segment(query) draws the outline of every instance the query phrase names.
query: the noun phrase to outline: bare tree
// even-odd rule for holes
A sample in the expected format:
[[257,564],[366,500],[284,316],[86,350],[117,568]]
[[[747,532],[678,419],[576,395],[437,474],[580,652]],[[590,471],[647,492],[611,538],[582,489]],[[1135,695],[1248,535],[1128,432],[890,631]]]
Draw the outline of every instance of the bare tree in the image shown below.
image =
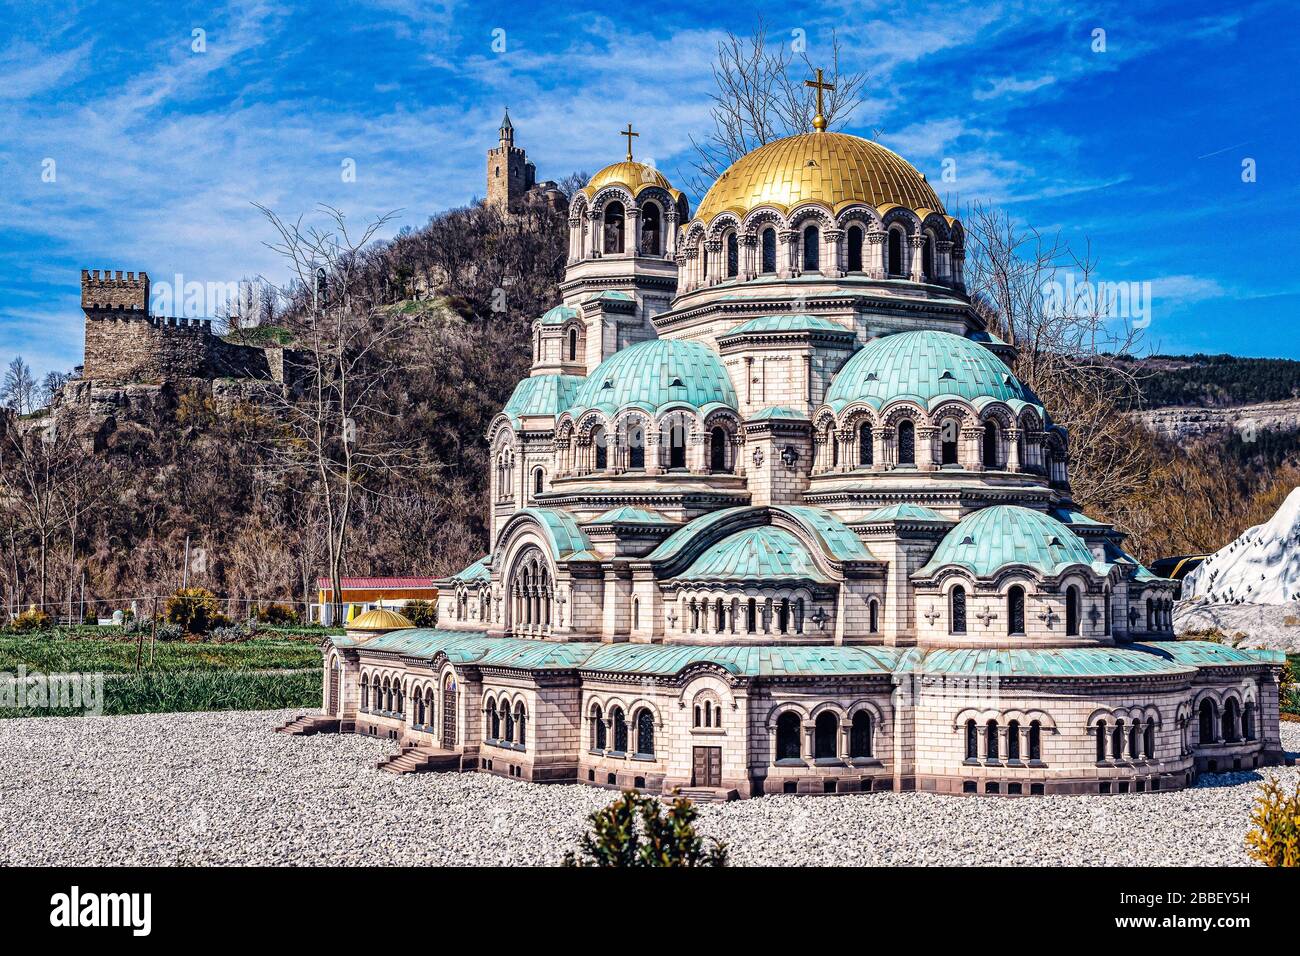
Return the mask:
[[396,357],[405,326],[380,304],[366,284],[369,262],[363,251],[396,213],[381,216],[354,233],[340,210],[322,205],[326,227],[305,226],[301,217],[288,223],[269,209],[259,206],[279,237],[267,246],[284,258],[296,285],[285,293],[310,305],[294,317],[291,330],[304,361],[294,372],[294,387],[271,397],[282,426],[271,448],[276,466],[310,477],[312,493],[319,499],[325,531],[326,559],[334,596],[336,621],[341,617],[341,577],[349,550],[353,507],[359,493],[377,493],[382,479],[400,471],[413,471],[421,467],[407,445],[384,437],[389,431],[375,426],[392,414],[375,399],[384,383],[399,367]]
[[1150,476],[1147,443],[1135,440],[1134,432],[1144,427],[1125,414],[1136,402],[1140,392],[1132,363],[1116,360],[1135,353],[1143,334],[1127,317],[1115,315],[1115,300],[1096,279],[1096,262],[1089,247],[1079,255],[1058,235],[1047,236],[1030,226],[1019,225],[1005,212],[975,203],[964,218],[970,242],[967,284],[977,310],[985,317],[991,331],[1018,348],[1014,372],[1041,398],[1058,423],[1066,428],[1072,465],[1071,487],[1079,503],[1107,506],[1113,499],[1134,493]]
[[2,383],[0,383],[0,400],[9,408],[21,415],[30,413],[37,407],[38,387],[30,368],[20,356],[16,356],[6,368]]
[[844,125],[861,101],[866,73],[840,71],[840,44],[834,29],[831,33],[829,63],[815,63],[804,48],[796,56],[793,45],[770,42],[767,29],[760,17],[753,33],[743,38],[731,33],[718,44],[717,57],[712,69],[716,86],[710,111],[713,127],[703,139],[691,138],[696,154],[692,164],[697,173],[688,184],[701,196],[728,166],[755,148],[788,135],[811,131],[816,107],[815,91],[807,88],[804,81],[822,67],[825,82],[834,86],[825,95],[823,110],[829,129]]

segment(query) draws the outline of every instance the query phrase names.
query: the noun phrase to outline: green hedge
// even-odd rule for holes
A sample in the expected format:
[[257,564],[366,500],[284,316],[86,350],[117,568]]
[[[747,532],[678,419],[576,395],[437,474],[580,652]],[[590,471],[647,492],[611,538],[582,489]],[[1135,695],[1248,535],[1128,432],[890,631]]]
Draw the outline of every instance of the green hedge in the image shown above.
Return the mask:
[[[200,711],[259,710],[319,707],[322,695],[321,670],[274,673],[227,671],[178,671],[106,676],[104,680],[102,713],[108,715]],[[0,718],[55,716],[82,716],[83,710],[32,708],[20,709],[0,708]]]

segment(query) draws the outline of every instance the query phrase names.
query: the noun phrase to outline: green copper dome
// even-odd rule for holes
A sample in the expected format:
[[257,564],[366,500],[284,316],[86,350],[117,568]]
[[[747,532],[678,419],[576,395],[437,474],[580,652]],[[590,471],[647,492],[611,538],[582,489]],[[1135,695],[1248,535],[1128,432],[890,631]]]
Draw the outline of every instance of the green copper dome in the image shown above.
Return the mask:
[[1045,574],[1052,574],[1069,565],[1081,564],[1092,568],[1094,559],[1086,544],[1065,525],[1045,513],[1014,505],[1000,505],[981,509],[961,520],[944,538],[927,564],[916,573],[915,577],[927,577],[952,564],[964,567],[978,577],[989,577],[1008,565],[1027,565]]
[[939,331],[917,331],[890,335],[873,340],[855,354],[836,375],[827,394],[826,402],[837,410],[854,402],[863,401],[878,409],[897,399],[911,399],[927,409],[946,398],[957,397],[976,404],[980,399],[1039,405],[1038,399],[1016,378],[999,358],[985,347],[961,336]]
[[516,426],[523,416],[557,416],[568,408],[578,387],[583,381],[582,376],[556,375],[540,375],[522,379],[516,386],[503,411]]
[[715,405],[737,409],[738,402],[732,383],[718,355],[703,344],[680,340],[654,339],[632,345],[617,352],[590,373],[578,389],[571,407],[575,418],[592,407],[611,413],[627,407],[637,407],[653,414],[675,404],[710,411]]
[[750,581],[774,579],[828,581],[826,577],[817,569],[807,548],[790,532],[770,526],[762,526],[739,532],[724,539],[703,553],[680,578],[684,580]]

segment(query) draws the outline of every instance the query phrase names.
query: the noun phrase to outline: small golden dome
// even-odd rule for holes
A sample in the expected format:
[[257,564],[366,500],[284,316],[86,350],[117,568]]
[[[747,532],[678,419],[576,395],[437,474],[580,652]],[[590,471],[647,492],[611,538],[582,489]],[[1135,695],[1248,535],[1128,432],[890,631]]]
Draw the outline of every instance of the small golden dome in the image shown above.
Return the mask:
[[658,170],[648,165],[630,160],[624,160],[607,166],[595,174],[582,190],[588,197],[592,197],[601,189],[608,185],[615,184],[625,186],[634,197],[645,188],[656,186],[665,189],[675,201],[681,195]]
[[363,613],[347,624],[346,631],[389,631],[410,628],[415,626],[408,618],[399,612],[387,608],[377,607]]
[[760,205],[773,205],[784,213],[802,202],[822,201],[836,212],[851,203],[866,203],[878,208],[898,204],[914,211],[931,210],[944,214],[942,203],[922,173],[897,154],[875,142],[847,134],[831,132],[809,132],[766,143],[738,160],[714,183],[698,207],[696,217],[706,223],[721,212],[731,211],[742,217]]

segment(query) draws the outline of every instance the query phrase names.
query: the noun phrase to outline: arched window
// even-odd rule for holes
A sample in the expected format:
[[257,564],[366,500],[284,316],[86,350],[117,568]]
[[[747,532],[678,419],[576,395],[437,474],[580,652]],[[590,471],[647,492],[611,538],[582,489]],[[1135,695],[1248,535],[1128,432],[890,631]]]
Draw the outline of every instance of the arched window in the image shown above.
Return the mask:
[[578,336],[578,330],[575,328],[571,328],[568,333],[568,360],[572,362],[577,360]]
[[1036,720],[1030,723],[1029,731],[1028,754],[1028,758],[1030,762],[1037,762],[1041,761],[1041,723]]
[[653,757],[655,753],[654,726],[654,720],[652,712],[647,708],[642,708],[637,715],[636,722],[637,744],[637,754],[641,756]]
[[660,238],[661,228],[660,208],[654,203],[646,203],[641,212],[641,254],[648,256],[657,256],[661,254]]
[[497,709],[495,701],[489,698],[487,705],[489,724],[489,737],[492,739],[500,739],[501,731],[501,724],[500,715]]
[[628,466],[630,470],[643,470],[645,466],[645,447],[643,427],[639,424],[633,424],[628,431]]
[[1025,593],[1024,588],[1018,585],[1014,585],[1009,589],[1007,598],[1008,606],[1007,612],[1008,618],[1008,633],[1015,635],[1025,634]]
[[686,469],[686,429],[681,423],[670,425],[669,432],[669,469]]
[[811,225],[804,229],[802,236],[803,256],[802,254],[803,271],[810,272],[818,271],[820,267],[820,232],[817,226]]
[[425,717],[425,709],[423,697],[417,692],[415,696],[415,703],[414,724],[417,726],[424,726],[426,722]]
[[800,759],[801,753],[800,739],[801,731],[801,722],[798,714],[792,711],[786,711],[779,716],[776,727],[777,741],[777,760],[794,759]]
[[1146,598],[1146,630],[1149,631],[1153,630],[1153,616],[1154,604],[1152,598]]
[[508,702],[502,701],[501,705],[505,731],[504,738],[505,742],[513,743],[515,738],[515,723],[514,712],[511,710]]
[[1248,702],[1244,705],[1242,722],[1244,739],[1252,742],[1255,738],[1255,732],[1254,703]]
[[544,487],[544,473],[543,469],[539,468],[534,470],[534,495],[539,495],[543,493]]
[[622,709],[617,707],[613,711],[613,751],[626,754],[628,746],[628,726]]
[[879,627],[879,604],[875,599],[871,599],[868,604],[869,616],[869,633],[878,633]]
[[1121,759],[1124,754],[1125,729],[1123,720],[1118,719],[1112,732],[1112,749],[1111,751],[1112,759],[1117,760]]
[[903,233],[901,229],[894,228],[889,230],[887,245],[887,275],[891,277],[900,277],[904,275],[903,266]]
[[858,429],[858,457],[860,466],[871,466],[874,462],[874,456],[872,427],[870,422],[863,422]]
[[747,603],[746,614],[746,627],[747,633],[756,633],[758,629],[758,619],[757,602],[755,598],[750,598]]
[[362,675],[360,687],[360,708],[364,711],[368,709],[369,705],[369,686],[368,675]]
[[847,231],[847,272],[863,272],[863,244],[864,234],[861,226],[853,225]]
[[424,696],[424,703],[426,718],[426,726],[432,727],[435,719],[435,702],[433,689],[431,687],[426,689]]
[[614,201],[607,204],[603,214],[604,237],[603,242],[603,251],[607,254],[620,254],[624,252],[624,228],[625,212],[622,203]]
[[632,627],[634,631],[640,629],[640,604],[639,597],[633,598],[632,613]]
[[1140,755],[1140,739],[1141,727],[1139,722],[1135,720],[1129,724],[1129,755],[1131,759],[1138,759]]
[[591,440],[594,447],[595,465],[595,470],[600,471],[606,470],[608,466],[608,451],[606,433],[602,425],[593,430]]
[[516,733],[516,742],[521,746],[526,746],[527,741],[526,730],[527,716],[523,703],[519,702],[516,706],[514,718]]
[[958,441],[959,425],[954,419],[946,419],[941,423],[939,431],[941,447],[941,465],[959,465],[959,456]]
[[739,270],[738,236],[733,232],[728,234],[726,241],[726,276],[732,278],[737,277]]
[[1204,744],[1216,742],[1216,718],[1215,705],[1211,699],[1207,698],[1201,701],[1199,712],[1199,743]]
[[1155,723],[1153,718],[1148,718],[1144,731],[1143,749],[1144,755],[1147,759],[1153,759],[1155,755]]
[[965,729],[965,759],[968,761],[974,761],[978,760],[978,728],[975,720],[972,719],[967,721]]
[[1096,759],[1099,763],[1106,760],[1106,721],[1098,721],[1095,729],[1096,739]]
[[915,465],[915,427],[910,420],[905,420],[899,424],[897,431],[898,451],[897,462],[901,465]]
[[995,761],[999,759],[999,728],[996,720],[990,720],[986,722],[985,737],[985,742],[986,760]]
[[715,473],[729,472],[730,470],[727,466],[727,447],[728,439],[726,430],[720,426],[713,428],[710,433],[710,470]]
[[955,634],[963,634],[967,632],[967,610],[966,591],[962,585],[955,585],[950,594],[950,610],[951,632]]
[[1222,715],[1222,736],[1225,742],[1237,742],[1239,738],[1238,728],[1239,706],[1236,699],[1229,697],[1225,703]]
[[839,723],[837,715],[829,711],[825,711],[818,716],[815,723],[815,731],[814,736],[815,746],[814,759],[833,759],[837,757],[837,742]]
[[1006,756],[1009,761],[1020,761],[1020,727],[1019,722],[1015,720],[1011,720],[1008,724],[1007,729],[1007,752]]
[[998,427],[993,421],[985,423],[982,446],[982,458],[984,466],[988,469],[997,469],[1000,465],[1000,444]]
[[606,727],[601,708],[597,705],[593,710],[592,714],[593,734],[593,749],[600,750],[604,750],[606,746]]
[[1111,616],[1112,618],[1111,591],[1108,585],[1103,592],[1103,623],[1104,629],[1103,633],[1107,636],[1111,635],[1112,631]]
[[776,232],[774,228],[769,227],[762,230],[761,235],[761,272],[765,274],[777,272]]
[[1066,636],[1078,636],[1080,624],[1080,592],[1078,586],[1072,585],[1067,588],[1066,597]]
[[860,709],[853,717],[850,732],[850,758],[869,758],[873,756],[872,724],[871,713]]
[[934,280],[933,254],[933,244],[934,240],[932,234],[925,233],[925,241],[922,247],[922,267],[925,280],[929,282]]

